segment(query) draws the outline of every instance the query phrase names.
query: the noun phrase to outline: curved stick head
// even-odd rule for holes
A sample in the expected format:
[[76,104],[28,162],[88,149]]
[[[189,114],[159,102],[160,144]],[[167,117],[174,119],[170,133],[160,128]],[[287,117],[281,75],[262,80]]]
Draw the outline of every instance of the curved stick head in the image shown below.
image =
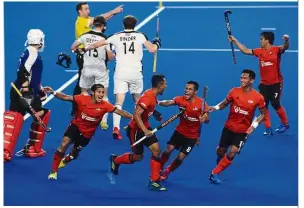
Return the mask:
[[231,14],[233,13],[229,10],[226,10],[224,13],[226,15]]

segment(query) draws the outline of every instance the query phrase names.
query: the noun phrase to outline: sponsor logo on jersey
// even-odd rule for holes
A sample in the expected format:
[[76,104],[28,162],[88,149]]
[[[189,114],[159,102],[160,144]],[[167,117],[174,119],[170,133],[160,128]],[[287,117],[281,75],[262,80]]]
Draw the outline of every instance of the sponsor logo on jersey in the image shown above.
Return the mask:
[[272,66],[274,64],[271,62],[267,62],[261,61],[261,66],[263,67],[268,66]]
[[84,120],[90,121],[94,122],[98,120],[99,119],[95,119],[97,118],[87,116],[86,114],[82,112],[81,114],[81,118]]
[[234,105],[234,109],[235,113],[239,113],[244,115],[248,115],[249,114],[248,111],[245,111],[240,108],[241,107],[235,106]]
[[187,120],[191,122],[195,122],[199,120],[198,119],[193,117],[189,117],[187,114],[183,114],[185,115],[183,116],[185,120]]
[[254,102],[251,100],[247,100],[249,101],[247,102],[252,104]]

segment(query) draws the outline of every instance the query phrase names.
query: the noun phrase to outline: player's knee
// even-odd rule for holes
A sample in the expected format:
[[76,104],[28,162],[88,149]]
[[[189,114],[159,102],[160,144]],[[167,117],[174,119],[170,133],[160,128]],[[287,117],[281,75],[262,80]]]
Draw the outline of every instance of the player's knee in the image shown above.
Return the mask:
[[160,149],[158,148],[157,148],[153,150],[152,155],[156,157],[160,157],[161,153]]
[[271,104],[274,109],[277,110],[281,107],[280,102],[279,100],[275,100],[271,101]]
[[226,152],[226,148],[221,147],[217,147],[216,152],[219,157],[224,157]]
[[142,160],[144,156],[143,154],[140,155],[132,154],[132,157],[130,157],[130,161],[134,162],[138,162]]
[[234,158],[236,154],[236,152],[234,151],[230,151],[227,155],[227,159],[230,161],[232,161]]
[[175,160],[174,160],[177,165],[179,165],[183,162],[183,158],[182,160],[178,155],[177,159],[176,157]]

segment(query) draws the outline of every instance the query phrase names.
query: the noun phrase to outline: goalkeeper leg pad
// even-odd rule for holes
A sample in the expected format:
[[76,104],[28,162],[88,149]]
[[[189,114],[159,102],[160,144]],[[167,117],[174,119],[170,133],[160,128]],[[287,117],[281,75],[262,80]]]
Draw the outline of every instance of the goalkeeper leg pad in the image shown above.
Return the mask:
[[5,111],[4,116],[4,129],[3,127],[4,133],[4,161],[10,161],[12,158],[17,141],[24,121],[23,117],[20,113],[11,111]]

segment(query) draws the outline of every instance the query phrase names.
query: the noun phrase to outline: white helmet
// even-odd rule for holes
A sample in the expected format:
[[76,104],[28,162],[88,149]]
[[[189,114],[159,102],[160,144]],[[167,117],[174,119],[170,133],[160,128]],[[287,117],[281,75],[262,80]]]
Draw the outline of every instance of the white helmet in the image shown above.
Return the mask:
[[44,40],[45,36],[43,32],[39,29],[33,29],[29,30],[29,31],[27,35],[27,41],[25,43],[25,47],[28,44],[29,45],[33,44],[38,45],[40,45],[40,47],[39,51],[42,52],[44,48]]

